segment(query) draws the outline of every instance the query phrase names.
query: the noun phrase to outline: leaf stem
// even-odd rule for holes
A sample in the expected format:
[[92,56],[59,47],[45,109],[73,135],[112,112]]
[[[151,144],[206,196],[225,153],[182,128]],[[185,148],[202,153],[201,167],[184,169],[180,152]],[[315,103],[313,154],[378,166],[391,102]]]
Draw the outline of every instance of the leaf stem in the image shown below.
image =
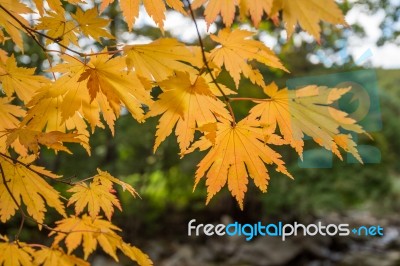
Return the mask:
[[190,14],[195,26],[201,50],[203,62],[206,68],[209,73],[212,80],[221,94],[226,104],[231,115],[233,120],[232,122],[232,126],[236,126],[236,122],[235,115],[231,106],[230,101],[231,99],[224,93],[222,89],[219,85],[208,63],[206,56],[205,48],[199,29],[190,1],[191,0],[186,0],[190,13]]

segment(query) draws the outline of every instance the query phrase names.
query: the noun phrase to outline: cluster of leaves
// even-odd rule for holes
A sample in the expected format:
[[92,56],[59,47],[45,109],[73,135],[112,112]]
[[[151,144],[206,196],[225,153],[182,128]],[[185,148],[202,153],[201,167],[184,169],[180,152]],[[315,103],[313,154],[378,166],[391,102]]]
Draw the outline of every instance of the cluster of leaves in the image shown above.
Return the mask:
[[[318,40],[320,36],[320,20],[345,25],[343,15],[333,0],[322,1],[314,0],[240,0],[197,0],[193,1],[165,0],[119,0],[119,7],[130,31],[135,31],[134,22],[138,16],[141,3],[162,32],[167,6],[193,19],[199,38],[199,46],[187,45],[175,39],[162,37],[146,44],[125,44],[117,33],[109,30],[111,19],[106,9],[114,0],[102,1],[99,6],[88,0],[69,0],[64,4],[59,0],[31,1],[0,0],[0,42],[13,42],[18,50],[24,51],[24,38],[32,38],[48,58],[49,68],[43,73],[36,73],[35,69],[20,67],[13,53],[0,50],[0,80],[4,94],[0,99],[0,171],[0,221],[5,224],[19,209],[22,219],[20,231],[26,218],[35,221],[39,228],[48,229],[55,240],[50,247],[18,241],[19,232],[14,242],[2,235],[0,246],[0,265],[87,265],[71,253],[82,245],[85,261],[98,245],[117,261],[117,249],[143,266],[151,263],[147,256],[135,247],[125,243],[117,233],[120,229],[110,222],[114,208],[122,209],[113,189],[114,183],[121,186],[135,196],[136,192],[131,186],[100,170],[96,176],[82,181],[74,182],[63,179],[47,170],[33,164],[43,146],[56,151],[71,152],[63,143],[79,143],[90,154],[89,137],[97,127],[104,128],[106,123],[114,135],[114,123],[125,109],[140,123],[150,117],[161,116],[157,128],[154,151],[174,130],[182,157],[197,149],[208,152],[198,166],[195,185],[205,176],[208,193],[207,202],[226,185],[242,208],[249,177],[263,193],[267,190],[269,175],[266,165],[274,165],[277,171],[291,177],[280,154],[272,149],[272,145],[290,145],[302,156],[304,135],[312,137],[317,143],[341,157],[340,148],[351,153],[361,161],[350,134],[344,132],[366,133],[347,114],[330,106],[351,89],[310,86],[294,91],[279,89],[274,83],[266,85],[257,64],[288,71],[269,47],[253,38],[254,32],[231,27],[239,9],[239,17],[244,20],[249,16],[254,26],[258,26],[264,16],[279,25],[280,15],[290,37],[298,24]],[[225,27],[211,37],[215,45],[211,51],[205,51],[193,10],[202,8],[208,26],[221,16]],[[234,97],[243,77],[264,90],[267,98],[259,99]],[[244,119],[237,122],[231,105],[234,101],[253,101],[255,105]],[[54,228],[44,223],[47,207],[53,207],[62,217]],[[71,195],[66,203],[60,193],[51,186],[56,181],[72,186],[68,191]],[[216,79],[221,72],[227,72],[233,79],[236,88],[230,88]],[[94,42],[91,52],[86,53],[83,44],[89,40]],[[120,44],[116,47],[107,46],[106,39],[116,39]],[[162,91],[155,100],[152,93],[155,87]],[[66,209],[70,204],[76,208],[72,215]],[[103,210],[106,220],[99,216]]]

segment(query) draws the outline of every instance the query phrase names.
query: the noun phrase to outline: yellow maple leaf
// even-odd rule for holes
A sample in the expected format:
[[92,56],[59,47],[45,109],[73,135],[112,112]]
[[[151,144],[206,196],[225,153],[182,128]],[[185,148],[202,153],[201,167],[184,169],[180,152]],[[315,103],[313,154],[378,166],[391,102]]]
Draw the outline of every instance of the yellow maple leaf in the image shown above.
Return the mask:
[[[120,0],[119,4],[126,22],[127,22],[128,28],[131,31],[136,19],[139,15],[139,7],[142,2],[147,12],[153,19],[160,29],[163,31],[164,22],[165,18],[165,14],[166,10],[165,1],[161,0]],[[181,0],[166,0],[167,5],[175,10],[185,14],[184,6]],[[107,6],[114,2],[114,0],[105,0],[101,2],[100,8],[100,12],[104,11]]]
[[[92,58],[90,62],[86,66],[86,70],[82,73],[78,82],[87,81],[87,86],[92,101],[99,91],[106,97],[101,100],[101,94],[98,100],[101,106],[103,100],[107,101],[114,115],[119,116],[121,103],[123,104],[133,116],[135,118],[140,121],[142,119],[143,113],[142,104],[150,105],[152,102],[150,94],[143,86],[135,74],[136,73],[123,71],[126,67],[124,58],[119,57],[110,59],[109,55],[99,55]],[[103,115],[107,115],[106,110],[102,107]]]
[[82,141],[76,133],[64,133],[59,131],[43,132],[31,130],[27,128],[16,128],[18,129],[8,130],[8,136],[6,142],[7,146],[9,146],[17,140],[22,145],[28,150],[33,152],[34,154],[38,155],[40,147],[39,144],[44,145],[56,151],[64,151],[70,154],[72,153],[68,148],[63,145],[63,142],[76,143],[81,143]]
[[100,209],[103,210],[108,220],[111,220],[111,217],[114,211],[114,206],[121,210],[122,210],[120,203],[114,193],[115,191],[112,186],[113,183],[101,182],[101,179],[93,180],[89,185],[83,182],[79,182],[67,191],[73,193],[68,202],[68,206],[75,204],[75,211],[76,215],[81,214],[87,205],[88,209],[88,214],[94,219],[99,215]]
[[[62,4],[61,0],[46,0],[50,10],[59,11],[63,10]],[[40,15],[42,16],[45,12],[45,1],[41,0],[33,0],[37,8]],[[71,4],[76,5],[80,3],[84,3],[87,1],[85,0],[67,0],[65,1]]]
[[14,55],[11,55],[6,62],[0,62],[0,81],[2,85],[4,92],[10,98],[13,94],[15,92],[19,99],[26,103],[30,100],[38,89],[50,83],[50,80],[49,80],[43,76],[34,75],[35,69],[31,68],[18,67]]
[[175,71],[190,72],[194,72],[194,68],[192,66],[201,66],[202,62],[200,58],[200,50],[196,47],[188,47],[174,39],[170,38],[162,38],[148,44],[138,45],[128,45],[124,47],[124,52],[126,55],[126,63],[129,69],[134,69],[138,75],[148,79],[149,80],[162,81],[174,74]]
[[[208,138],[203,137],[198,141],[193,144],[188,153],[198,148],[202,151],[210,149],[207,154],[198,165],[196,175],[195,188],[203,176],[206,177],[207,195],[207,204],[216,193],[227,184],[231,193],[237,200],[241,209],[243,209],[243,201],[247,186],[249,177],[253,178],[255,185],[262,191],[266,193],[269,179],[269,174],[265,164],[272,164],[276,165],[276,170],[292,178],[285,167],[280,154],[271,149],[265,141],[265,136],[261,127],[257,127],[255,122],[250,120],[245,119],[234,125],[229,121],[223,120],[217,124],[215,143],[212,143]],[[276,136],[269,138],[268,143],[273,144],[281,145],[282,141]]]
[[[79,142],[90,155],[89,136],[89,132],[87,129],[88,126],[82,117],[81,113],[75,111],[67,117],[63,117],[61,112],[63,107],[68,106],[70,109],[73,102],[63,102],[63,90],[53,86],[48,86],[39,90],[38,92],[28,104],[30,108],[22,121],[21,120],[20,128],[25,128],[28,130],[39,132],[43,131],[47,133],[54,132],[63,132],[61,133],[53,133],[49,135],[50,139],[46,140],[46,134],[41,134],[43,144],[48,143],[49,140],[58,148],[62,148],[57,144],[60,144],[56,137],[58,135],[66,137],[72,137],[72,135],[65,135],[65,133],[73,131],[77,134],[72,138],[73,142]],[[92,107],[95,103],[86,105],[84,105],[81,109],[77,108],[84,114],[95,112]],[[18,153],[22,156],[26,156],[26,151],[20,150]],[[81,91],[81,94],[77,94],[76,97],[82,97],[85,91]],[[97,125],[102,126],[99,120]],[[87,91],[87,98],[89,99]],[[88,117],[92,118],[89,114]],[[34,142],[38,142],[35,139]]]
[[132,260],[137,262],[139,265],[144,266],[149,266],[153,265],[153,264],[149,257],[139,249],[136,247],[126,243],[123,243],[121,249],[122,252],[128,257]]
[[107,38],[111,39],[115,38],[104,28],[111,22],[108,20],[100,17],[96,8],[89,9],[85,11],[78,7],[76,13],[71,15],[77,22],[80,30],[84,35],[89,36],[96,40],[96,41],[100,42],[100,38]]
[[[337,144],[343,148],[346,146],[344,142],[345,136],[340,136],[340,128],[353,132],[360,133],[365,133],[361,126],[357,125],[355,120],[349,117],[346,113],[329,106],[350,90],[350,88],[330,89],[326,87],[308,86],[298,90],[288,90],[287,88],[279,90],[276,84],[272,83],[264,88],[264,91],[270,98],[264,100],[254,101],[258,104],[250,110],[249,119],[259,119],[262,124],[268,125],[270,131],[274,132],[278,126],[280,133],[302,157],[304,143],[303,139],[305,134],[311,137],[318,143],[325,148],[329,150],[333,150],[337,154]],[[355,149],[351,148],[352,144],[349,138],[347,139],[349,145],[348,149],[354,156],[360,160],[359,156]]]
[[9,193],[4,183],[5,178],[8,187],[20,207],[22,202],[26,206],[28,214],[39,223],[43,223],[44,219],[44,215],[47,210],[45,206],[45,202],[49,206],[54,208],[57,212],[64,216],[66,216],[63,203],[60,200],[60,194],[41,177],[35,172],[21,164],[11,162],[8,158],[0,157],[1,172],[0,187],[0,221],[4,223],[14,215],[15,211],[18,207]]
[[192,9],[196,9],[200,7],[207,2],[208,2],[204,13],[208,28],[212,22],[214,22],[219,14],[221,14],[224,23],[226,27],[230,27],[232,25],[235,15],[235,11],[238,0],[194,0],[192,4]]
[[274,0],[271,13],[275,14],[281,10],[283,15],[283,20],[286,24],[286,28],[289,38],[293,33],[297,24],[306,31],[312,35],[315,39],[319,41],[320,37],[321,28],[319,24],[322,20],[334,24],[347,25],[342,12],[334,0],[327,0],[323,1],[317,0],[298,0],[294,1],[290,0]]
[[[23,39],[21,34],[24,30],[22,26],[18,23],[16,23],[15,18],[24,26],[29,26],[28,22],[21,14],[27,14],[32,13],[32,10],[25,5],[25,4],[15,0],[0,0],[0,5],[6,10],[0,9],[0,24],[9,35],[13,41],[21,50],[23,53],[24,49]],[[14,18],[7,14],[10,13]]]
[[110,222],[99,217],[93,218],[84,214],[81,218],[74,216],[72,216],[56,222],[57,225],[54,231],[50,232],[49,236],[56,235],[52,246],[56,246],[63,240],[67,248],[68,255],[81,245],[83,247],[84,255],[84,259],[87,260],[88,256],[100,245],[103,251],[118,261],[117,253],[117,249],[119,249],[132,260],[143,266],[152,265],[152,263],[148,256],[135,247],[131,246],[123,241],[121,237],[115,232],[122,231]]
[[242,74],[252,82],[261,86],[265,85],[264,84],[263,76],[258,69],[254,68],[249,64],[252,59],[268,66],[281,69],[287,71],[273,52],[260,41],[250,39],[248,38],[255,34],[249,31],[236,29],[232,31],[228,29],[224,29],[219,31],[217,36],[211,34],[211,38],[216,42],[220,43],[222,47],[217,47],[212,50],[210,54],[211,61],[219,67],[225,66],[226,69],[235,81],[236,87],[239,87],[240,75]]
[[89,262],[87,262],[73,255],[69,255],[64,252],[61,248],[48,248],[43,246],[41,249],[35,252],[34,257],[35,257],[34,262],[36,265],[49,266],[59,265],[60,266],[90,266]]
[[[100,111],[113,133],[114,131],[114,121],[120,114],[122,105],[124,105],[127,109],[139,122],[143,116],[143,104],[149,105],[152,101],[149,91],[145,89],[141,81],[134,72],[127,72],[125,62],[123,58],[119,57],[111,59],[106,55],[102,54],[97,56],[93,56],[90,62],[86,64],[67,56],[63,57],[64,62],[53,67],[52,71],[62,73],[62,76],[50,87],[45,88],[37,95],[33,99],[29,104],[31,108],[28,112],[25,120],[28,121],[30,126],[36,124],[35,128],[40,128],[39,130],[47,126],[46,131],[60,131],[65,132],[65,126],[71,131],[75,126],[78,133],[86,136],[86,126],[83,118],[89,122],[93,131],[96,126],[103,127],[99,117]],[[43,115],[39,119],[38,115]]]
[[112,176],[107,172],[106,171],[102,171],[99,169],[97,169],[98,173],[97,175],[93,177],[94,182],[95,181],[99,180],[102,183],[107,185],[109,182],[109,184],[113,183],[118,185],[124,190],[122,191],[127,191],[134,197],[139,196],[139,195],[133,187],[127,183],[124,182]]
[[[76,35],[77,26],[75,24],[73,20],[68,19],[63,8],[59,8],[52,11],[47,12],[46,16],[41,17],[39,20],[39,24],[35,26],[35,30],[43,30],[47,31],[46,35],[51,37],[59,43],[65,45],[63,46],[67,46],[70,44],[78,45],[78,39]],[[46,40],[46,44],[50,44],[54,41],[48,38]]]
[[7,129],[11,129],[17,127],[20,121],[18,118],[22,118],[25,114],[25,110],[24,110],[19,106],[18,106],[11,104],[11,103],[14,98],[4,97],[0,97],[0,134],[3,134],[3,131]]
[[254,25],[254,26],[258,27],[264,13],[268,14],[268,16],[271,12],[273,1],[274,0],[240,0],[240,10],[243,15],[250,15],[252,21]]
[[157,84],[164,90],[155,103],[150,106],[150,111],[146,114],[146,118],[162,114],[157,127],[156,139],[154,148],[154,152],[165,138],[171,134],[173,129],[176,125],[175,133],[177,137],[181,152],[185,151],[193,140],[196,127],[216,121],[216,116],[222,117],[226,119],[231,119],[229,112],[225,108],[225,104],[221,101],[212,93],[204,79],[200,77],[192,81],[188,73],[178,72],[176,76]]
[[61,241],[65,242],[69,254],[81,245],[82,245],[84,253],[84,259],[87,260],[88,256],[96,249],[98,244],[102,247],[104,251],[118,261],[116,253],[117,249],[123,242],[121,237],[115,231],[122,231],[110,222],[97,217],[94,219],[88,215],[83,215],[82,218],[72,216],[56,222],[57,226],[54,228],[58,231],[52,231],[49,236],[55,235],[55,237],[53,245],[58,245]]
[[9,266],[32,266],[34,265],[32,261],[32,255],[34,254],[34,250],[28,246],[23,242],[18,241],[18,243],[14,242],[10,242],[8,238],[5,236],[0,235],[0,265]]
[[7,147],[6,143],[7,135],[7,130],[15,128],[19,125],[20,121],[19,118],[23,117],[26,112],[19,106],[14,105],[10,103],[13,99],[8,97],[1,97],[0,100],[0,152],[7,153]]

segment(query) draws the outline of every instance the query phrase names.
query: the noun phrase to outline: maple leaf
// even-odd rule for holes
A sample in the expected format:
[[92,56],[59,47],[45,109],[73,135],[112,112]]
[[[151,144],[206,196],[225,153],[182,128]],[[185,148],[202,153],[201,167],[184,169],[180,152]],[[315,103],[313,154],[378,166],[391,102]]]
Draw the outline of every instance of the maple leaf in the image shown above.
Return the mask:
[[80,217],[72,216],[56,222],[57,225],[54,231],[50,232],[49,236],[55,235],[53,246],[58,244],[63,240],[69,254],[77,248],[82,245],[85,259],[97,248],[98,244],[104,251],[118,262],[117,249],[119,249],[132,260],[137,261],[141,265],[152,265],[152,263],[148,257],[148,256],[135,247],[126,244],[116,232],[121,230],[110,222],[99,217],[93,218],[84,214],[81,219]]
[[8,238],[5,236],[0,235],[0,265],[9,266],[33,266],[32,259],[32,254],[34,254],[34,250],[28,246],[23,242],[10,242]]
[[67,46],[71,43],[78,46],[78,40],[75,35],[77,28],[74,21],[67,19],[65,12],[63,8],[59,8],[52,11],[48,12],[46,16],[41,17],[39,20],[39,24],[35,26],[35,30],[43,30],[47,31],[45,34],[53,39],[46,38],[46,44],[49,44],[55,41],[66,46]]
[[124,52],[126,55],[126,63],[129,69],[134,69],[138,75],[148,79],[149,80],[162,81],[174,74],[175,71],[190,72],[194,72],[194,68],[191,66],[202,66],[202,62],[200,58],[200,49],[197,47],[188,47],[174,39],[170,38],[162,38],[148,44],[138,45],[128,45],[124,47]]
[[72,16],[78,23],[79,28],[85,36],[89,36],[99,42],[101,37],[106,38],[112,39],[114,38],[105,28],[110,22],[109,20],[99,17],[98,13],[97,8],[94,8],[84,11],[80,8],[77,8],[76,14],[72,14]]
[[22,118],[25,114],[25,110],[24,110],[19,106],[18,106],[11,104],[11,103],[14,98],[5,97],[1,97],[0,100],[0,132],[2,132],[6,129],[11,129],[17,127],[17,126],[20,122],[18,118]]
[[83,215],[82,218],[72,216],[56,222],[57,225],[55,229],[59,231],[50,232],[49,236],[55,235],[55,237],[53,245],[58,245],[61,241],[65,242],[69,254],[81,245],[83,246],[84,257],[85,261],[91,253],[97,248],[97,244],[100,244],[104,251],[118,261],[116,254],[117,247],[121,245],[122,239],[115,231],[122,231],[110,222],[97,217],[94,219],[88,215]]
[[[128,110],[137,120],[141,120],[143,113],[142,104],[150,105],[152,101],[150,94],[143,86],[134,73],[124,71],[125,67],[124,59],[119,57],[110,59],[108,55],[97,55],[87,65],[87,69],[82,73],[78,82],[85,81],[87,80],[87,86],[92,101],[99,91],[105,96],[105,99],[101,99],[101,95],[97,99],[100,105],[104,104],[103,100],[106,100],[111,108],[114,115],[118,116],[120,112],[120,105],[123,103]],[[102,108],[103,112],[103,116],[107,116],[105,108]],[[106,118],[106,121],[110,124],[111,119],[116,120],[113,118]]]
[[97,169],[98,173],[97,175],[93,177],[94,182],[95,181],[99,180],[98,181],[106,185],[108,185],[112,183],[119,185],[123,190],[123,191],[127,191],[134,197],[139,196],[139,195],[133,187],[127,183],[124,182],[112,176],[107,172],[106,171],[102,171],[99,169]]
[[[149,105],[152,101],[149,91],[145,89],[141,81],[134,72],[127,72],[125,62],[123,58],[119,57],[111,59],[105,53],[97,56],[93,56],[90,62],[84,63],[67,56],[63,56],[64,62],[52,68],[52,71],[62,73],[62,76],[50,87],[45,88],[29,102],[30,109],[25,119],[29,125],[36,124],[34,128],[43,128],[47,125],[46,131],[53,131],[55,130],[65,132],[65,126],[70,130],[76,127],[79,134],[86,136],[86,125],[82,118],[84,118],[91,124],[93,131],[96,126],[103,127],[99,115],[101,111],[104,118],[114,134],[114,122],[120,114],[122,103],[132,115],[139,121],[143,118],[143,104]],[[41,114],[41,118],[33,119]]]
[[10,103],[13,99],[8,97],[1,97],[0,100],[0,152],[6,153],[8,148],[6,144],[7,134],[7,130],[17,127],[20,121],[19,119],[25,115],[25,111],[19,106],[14,105]]
[[[64,139],[70,142],[79,142],[89,155],[90,154],[89,137],[89,133],[87,129],[87,125],[79,112],[74,111],[71,115],[64,119],[60,111],[64,107],[70,108],[71,102],[63,102],[63,96],[61,88],[59,90],[53,86],[49,86],[39,90],[38,92],[28,104],[30,108],[21,123],[19,127],[36,132],[36,134],[42,136],[41,141],[44,145],[50,144],[50,146],[57,145],[53,147],[66,151],[58,144]],[[94,112],[92,105],[82,107],[83,111],[82,113],[86,114],[90,112]],[[26,151],[20,150],[19,154],[26,157]],[[38,143],[37,139],[31,139],[33,144]],[[46,140],[46,133],[48,133],[50,138]],[[74,131],[77,133],[66,133],[70,131]],[[42,134],[38,132],[46,131]],[[82,96],[79,93],[77,97]],[[62,132],[60,133],[53,133],[55,132]],[[61,138],[54,138],[58,136]]]
[[[28,21],[20,14],[29,14],[33,11],[24,4],[19,1],[13,0],[0,0],[0,4],[4,9],[0,9],[0,24],[9,35],[15,44],[20,48],[23,53],[24,49],[23,40],[21,33],[22,30],[23,32],[23,28],[20,24],[16,23],[14,19],[15,17],[23,26],[29,26]],[[11,14],[14,18],[9,15]],[[4,11],[7,10],[8,12]]]
[[229,120],[231,119],[229,112],[225,108],[225,104],[215,97],[215,96],[210,90],[205,80],[201,76],[192,81],[188,73],[178,72],[176,76],[157,84],[164,90],[155,103],[150,106],[150,111],[146,114],[146,118],[162,114],[157,127],[156,138],[154,152],[165,138],[171,134],[173,129],[176,125],[175,133],[177,137],[181,152],[185,151],[193,140],[196,127],[207,123],[216,122],[216,116],[222,117]]
[[[48,0],[46,1],[48,5],[50,10],[54,10],[60,12],[64,11],[61,0]],[[40,15],[42,16],[45,12],[45,1],[41,0],[33,0],[37,8]],[[67,0],[66,2],[70,3],[71,4],[76,5],[80,3],[84,3],[87,1],[85,0]]]
[[234,125],[230,121],[224,120],[217,123],[217,129],[214,144],[208,138],[204,137],[194,143],[187,153],[191,152],[197,148],[202,151],[210,149],[207,154],[198,165],[196,173],[195,188],[203,176],[207,179],[206,183],[208,196],[207,197],[207,204],[216,193],[227,184],[231,193],[237,200],[241,209],[243,209],[243,201],[247,186],[249,176],[253,179],[255,184],[261,191],[266,192],[269,178],[269,174],[265,164],[276,164],[276,170],[292,178],[281,159],[281,155],[270,148],[268,144],[282,145],[282,141],[279,137],[273,136],[268,139],[268,143],[265,142],[265,136],[262,128],[257,126],[256,122],[245,119]]
[[[8,158],[0,157],[1,172],[0,189],[0,221],[4,223],[14,215],[17,208],[21,205],[21,201],[23,202],[27,209],[28,214],[39,223],[43,223],[46,210],[45,203],[49,206],[54,208],[57,212],[64,216],[66,216],[63,203],[60,200],[60,193],[52,187],[39,176],[38,173],[49,173],[39,168],[32,168],[34,171],[21,164],[11,162]],[[17,206],[7,189],[4,183],[5,178],[8,187],[19,206]]]
[[258,27],[264,13],[269,14],[271,13],[272,6],[273,2],[273,0],[241,0],[239,1],[240,9],[241,13],[245,15],[249,14],[254,25],[254,26]]
[[235,14],[235,10],[238,0],[194,0],[192,4],[192,9],[196,9],[200,7],[207,2],[208,2],[204,12],[206,23],[207,21],[207,27],[216,20],[217,17],[220,13],[224,23],[226,27],[230,27],[233,22]]
[[137,262],[140,265],[145,266],[149,266],[153,265],[152,261],[149,259],[148,255],[147,255],[141,251],[141,250],[134,246],[132,246],[126,243],[123,243],[121,247],[121,251],[128,257],[132,260]]
[[[161,0],[120,0],[119,2],[122,13],[128,26],[129,31],[131,31],[136,19],[139,15],[139,7],[142,2],[147,12],[153,19],[160,29],[163,31],[164,22],[165,18],[165,14],[166,10],[165,1]],[[183,14],[186,14],[182,1],[178,0],[166,0],[167,5],[177,11]],[[105,0],[101,2],[100,8],[100,12],[103,12],[105,8],[109,5],[115,1],[113,0]]]
[[4,92],[10,98],[13,94],[15,92],[19,99],[26,103],[30,100],[38,89],[50,83],[48,79],[43,76],[34,75],[35,68],[28,68],[18,67],[14,55],[11,55],[6,62],[0,62],[0,81],[2,85]]
[[75,204],[75,210],[76,216],[83,212],[84,208],[88,205],[88,212],[90,216],[94,219],[97,217],[101,209],[103,210],[108,220],[110,220],[114,210],[114,206],[121,210],[122,210],[121,206],[119,201],[113,192],[116,192],[113,188],[111,183],[103,183],[99,180],[93,180],[88,186],[85,182],[80,182],[67,191],[73,193],[68,202],[68,206]]
[[261,42],[255,40],[247,39],[255,34],[249,31],[236,29],[232,31],[228,29],[219,30],[218,36],[212,35],[211,38],[216,42],[220,43],[222,47],[217,47],[212,50],[210,54],[211,61],[219,67],[225,66],[226,69],[235,81],[236,87],[239,87],[240,75],[241,73],[252,82],[261,86],[265,85],[262,75],[259,70],[252,67],[249,63],[249,61],[254,60],[268,66],[278,68],[287,71],[280,61],[271,50]]
[[89,266],[91,265],[87,262],[75,256],[66,254],[65,253],[61,248],[53,248],[41,247],[41,249],[35,252],[34,256],[35,256],[34,262],[36,265],[49,266],[59,265],[62,266]]
[[[340,136],[340,128],[353,132],[360,133],[366,133],[357,123],[345,113],[328,105],[340,99],[342,95],[348,92],[351,88],[337,88],[329,89],[326,87],[308,86],[298,90],[288,90],[287,88],[278,90],[277,84],[273,83],[263,89],[270,98],[264,100],[254,101],[258,104],[249,111],[249,119],[259,119],[261,123],[269,126],[270,131],[274,131],[278,127],[282,135],[298,153],[301,157],[304,144],[304,133],[311,137],[319,144],[329,150],[333,150],[337,154],[337,144],[343,148],[346,146],[344,142],[345,136]],[[346,148],[357,158],[361,160],[355,149],[351,148],[352,144],[347,136],[347,141],[350,146]]]
[[274,0],[271,13],[275,14],[281,10],[283,15],[283,20],[286,24],[286,28],[289,38],[293,33],[297,24],[297,23],[305,30],[312,35],[315,39],[319,41],[320,37],[321,28],[319,24],[321,20],[334,24],[347,25],[342,12],[337,5],[334,0],[328,0],[324,1],[316,0],[298,0],[294,1],[288,0]]
[[65,133],[57,131],[45,132],[41,132],[32,130],[25,128],[16,128],[18,129],[9,130],[8,132],[9,134],[6,143],[9,147],[13,142],[17,140],[27,149],[31,151],[35,154],[39,154],[40,144],[44,145],[56,151],[64,151],[70,154],[72,153],[68,148],[63,145],[63,142],[76,143],[81,143],[82,141],[76,133]]

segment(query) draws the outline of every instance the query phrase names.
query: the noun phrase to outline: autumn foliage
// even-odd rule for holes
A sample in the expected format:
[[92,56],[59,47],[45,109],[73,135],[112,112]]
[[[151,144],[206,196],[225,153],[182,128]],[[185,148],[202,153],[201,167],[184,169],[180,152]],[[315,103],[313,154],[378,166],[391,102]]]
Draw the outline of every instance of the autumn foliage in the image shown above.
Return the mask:
[[[47,58],[50,67],[41,71],[19,65],[12,51],[0,50],[0,79],[2,90],[0,101],[0,222],[5,223],[18,213],[21,218],[21,226],[16,237],[0,236],[0,265],[88,265],[87,258],[99,247],[118,262],[118,251],[141,265],[152,265],[150,259],[137,248],[125,242],[118,227],[110,222],[115,208],[123,210],[115,192],[115,187],[120,186],[134,197],[139,196],[130,185],[99,169],[97,175],[72,182],[34,164],[43,146],[58,152],[72,153],[65,144],[78,142],[90,155],[91,149],[89,141],[95,128],[107,126],[114,134],[114,125],[123,110],[127,110],[137,122],[145,122],[148,117],[159,117],[154,146],[154,152],[170,134],[176,135],[182,157],[198,149],[206,152],[195,173],[195,186],[204,178],[208,193],[207,204],[225,185],[242,208],[250,178],[263,193],[267,191],[271,168],[293,179],[286,168],[284,160],[273,146],[289,145],[302,157],[305,135],[309,136],[317,143],[342,158],[341,149],[352,154],[361,162],[355,143],[348,132],[366,133],[353,119],[333,106],[350,88],[328,88],[311,85],[297,90],[280,89],[273,83],[267,85],[257,65],[288,71],[270,47],[252,37],[257,33],[232,26],[236,20],[249,21],[256,27],[264,20],[272,20],[276,26],[284,25],[289,39],[298,25],[319,41],[321,29],[320,21],[346,25],[341,11],[333,0],[208,0],[181,1],[177,0],[119,0],[106,0],[99,3],[88,0],[36,0],[30,1],[0,0],[0,42],[14,44],[17,50],[24,51],[24,40],[32,39]],[[163,35],[167,9],[172,9],[193,19],[195,26],[192,31],[198,31],[195,14],[203,14],[208,26],[221,18],[224,27],[211,37],[214,47],[207,51],[199,33],[198,46],[189,45]],[[107,10],[109,5],[117,5],[126,23],[127,31],[136,31],[134,24],[141,4],[160,29],[160,37],[146,44],[129,44],[120,39],[120,31],[110,30],[109,25],[113,18]],[[18,238],[25,220],[35,221],[39,229],[48,230],[53,240],[51,246],[23,242]],[[247,79],[265,92],[265,99],[241,98],[235,96],[237,90],[247,90],[239,85],[242,79]],[[237,122],[231,105],[237,101],[252,101],[254,105],[245,118]],[[49,207],[58,212],[60,219],[51,226],[44,221]],[[224,71],[234,80],[234,87],[222,83],[218,77]],[[56,183],[65,183],[69,188],[63,194],[52,186]],[[79,40],[88,40],[93,43],[88,51]],[[76,257],[73,253],[78,248],[83,249],[83,258]],[[106,45],[109,39],[117,39],[118,46]],[[157,98],[152,93],[154,88],[162,89]]]

